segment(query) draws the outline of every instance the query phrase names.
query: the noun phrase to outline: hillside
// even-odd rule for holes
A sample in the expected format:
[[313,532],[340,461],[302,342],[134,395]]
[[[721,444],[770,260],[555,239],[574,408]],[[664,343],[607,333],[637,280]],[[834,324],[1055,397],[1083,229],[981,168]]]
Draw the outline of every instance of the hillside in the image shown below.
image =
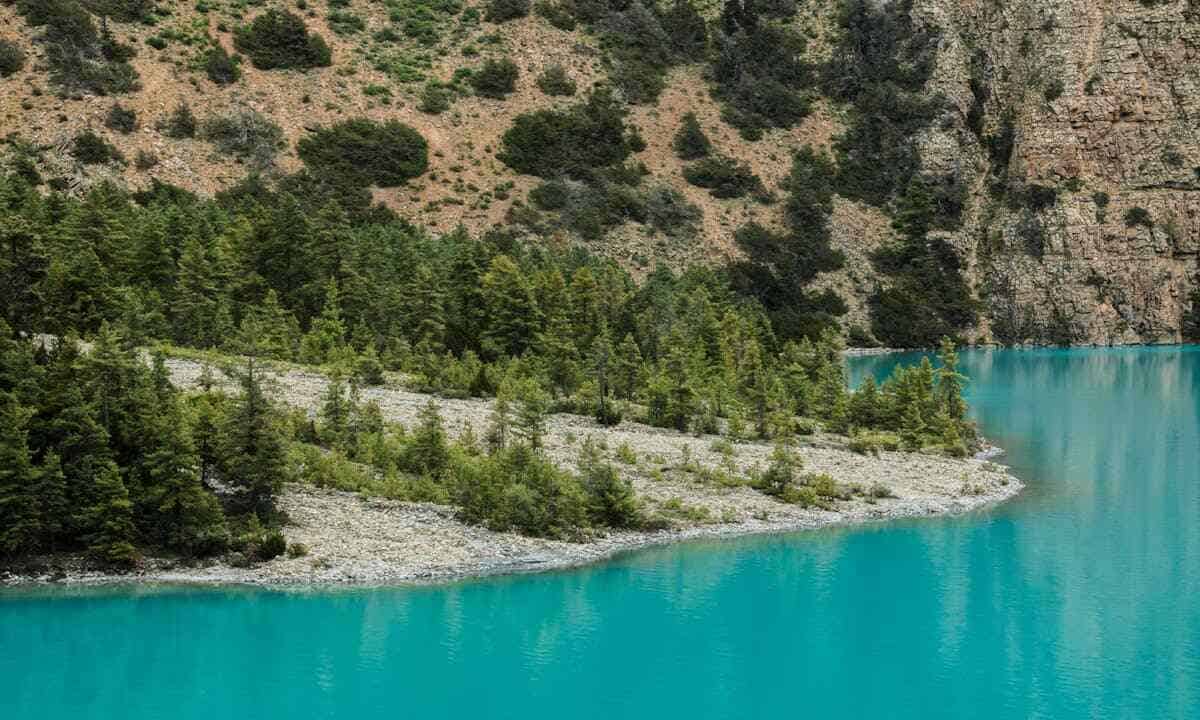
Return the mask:
[[[1184,338],[1196,283],[1200,149],[1195,138],[1195,48],[1200,31],[1191,0],[1050,1],[916,0],[887,3],[756,2],[642,5],[575,2],[360,0],[150,2],[146,0],[86,0],[96,26],[131,51],[136,83],[115,91],[62,81],[53,23],[31,19],[30,6],[78,6],[73,0],[0,4],[6,39],[26,60],[0,82],[0,116],[11,168],[31,167],[47,185],[77,196],[104,179],[137,190],[159,180],[208,197],[237,184],[253,169],[271,179],[302,171],[299,142],[345,120],[401,121],[428,142],[427,167],[410,179],[370,190],[372,199],[436,233],[462,226],[475,237],[499,226],[537,244],[586,246],[643,278],[660,261],[675,267],[750,261],[738,285],[773,311],[809,302],[796,292],[833,289],[846,305],[838,321],[856,344],[924,345],[950,333],[975,341],[1061,343],[1173,342]],[[504,155],[505,135],[522,114],[580,106],[594,87],[611,88],[630,141],[625,154],[584,171],[566,166],[535,173]],[[305,68],[261,69],[234,37],[272,9],[286,9],[329,46],[329,62]],[[719,179],[726,193],[684,179],[704,161],[680,159],[673,140],[691,112],[718,155],[743,174]],[[206,120],[260,118],[279,128],[238,149],[201,139]],[[112,145],[121,159],[83,162],[75,151],[79,135],[90,130]],[[477,81],[488,62],[509,59],[517,69],[511,92]],[[164,123],[181,104],[190,107],[203,130],[194,137],[174,137]],[[538,80],[557,66],[576,87],[571,95],[549,94]],[[794,154],[808,147],[832,166],[793,165]],[[231,70],[211,69],[215,47],[232,56]],[[767,231],[759,243],[737,231],[758,225]],[[97,40],[99,63],[113,62]],[[577,137],[569,145],[605,145]],[[825,239],[838,259],[822,256]]]

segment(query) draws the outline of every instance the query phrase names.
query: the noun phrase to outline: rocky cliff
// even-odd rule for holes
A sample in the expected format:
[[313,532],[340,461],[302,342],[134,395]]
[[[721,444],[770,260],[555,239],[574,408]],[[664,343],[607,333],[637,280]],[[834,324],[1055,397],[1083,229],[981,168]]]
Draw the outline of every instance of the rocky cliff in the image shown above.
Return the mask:
[[1200,19],[1194,0],[921,0],[914,12],[943,30],[932,90],[947,95],[953,118],[927,132],[921,153],[927,169],[962,174],[974,199],[963,227],[952,241],[970,261],[970,275],[985,307],[980,339],[1101,344],[1177,342],[1190,291],[1196,285],[1200,198],[1200,147],[1197,143]]

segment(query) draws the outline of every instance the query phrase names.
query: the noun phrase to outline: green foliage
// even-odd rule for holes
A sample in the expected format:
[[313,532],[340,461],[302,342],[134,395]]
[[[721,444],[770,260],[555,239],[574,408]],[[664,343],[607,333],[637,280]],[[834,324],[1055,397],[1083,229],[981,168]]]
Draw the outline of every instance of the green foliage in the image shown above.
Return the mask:
[[0,77],[7,78],[18,72],[24,68],[26,57],[24,52],[19,45],[12,41],[7,39],[2,39],[0,42]]
[[451,101],[451,92],[439,83],[429,81],[423,88],[418,109],[422,112],[435,115],[440,114],[450,109]]
[[483,97],[495,99],[504,99],[514,91],[519,72],[515,63],[509,57],[498,59],[488,59],[481,67],[471,74],[469,82],[477,94]]
[[683,116],[682,123],[673,140],[673,147],[677,156],[683,160],[694,160],[708,156],[712,150],[712,143],[702,129],[694,113],[690,112]]
[[206,120],[199,129],[202,138],[214,144],[220,153],[237,157],[257,168],[263,168],[271,166],[283,140],[283,134],[281,128],[267,117],[252,109],[244,108],[224,117],[216,117]]
[[197,132],[198,126],[197,120],[188,103],[181,102],[170,115],[161,122],[158,127],[167,137],[175,139],[194,138]]
[[137,127],[137,116],[134,110],[125,108],[118,103],[114,103],[106,117],[105,122],[105,126],[109,129],[117,131],[126,134],[133,132]]
[[257,558],[263,561],[268,561],[284,554],[288,549],[286,540],[281,532],[277,530],[272,530],[265,533],[257,547],[256,552]]
[[218,85],[225,86],[237,82],[241,76],[241,69],[239,63],[240,57],[231,57],[221,44],[217,43],[205,54],[203,63],[206,75],[210,80]]
[[87,9],[76,0],[19,0],[17,8],[31,26],[45,28],[41,38],[52,81],[67,91],[89,92],[100,95],[125,93],[138,89],[138,74],[128,62],[135,52],[129,47],[118,43],[106,29],[99,30]]
[[517,116],[512,127],[504,133],[499,159],[520,173],[549,178],[565,175],[576,176],[587,175],[590,170],[611,166],[624,161],[631,151],[626,133],[623,111],[611,96],[602,92],[592,92],[586,101],[566,110],[542,110]]
[[1138,206],[1127,209],[1124,215],[1123,219],[1125,226],[1131,228],[1139,226],[1149,228],[1154,228],[1154,220],[1148,210]]
[[570,96],[576,94],[576,83],[570,77],[562,66],[555,64],[547,67],[538,77],[536,81],[543,93],[550,96]]
[[234,35],[234,42],[237,49],[248,56],[255,67],[262,70],[281,69],[305,69],[330,66],[332,61],[331,52],[321,35],[309,33],[302,18],[288,12],[272,8],[257,16],[250,24],[236,28]]
[[566,3],[549,0],[538,0],[533,6],[534,12],[545,19],[551,26],[564,31],[574,30],[576,26],[576,21]]
[[86,130],[75,137],[70,150],[72,156],[81,163],[86,165],[103,164],[113,160],[119,160],[121,156],[118,150],[110,143],[90,130]]
[[781,187],[787,192],[786,217],[789,230],[781,234],[756,224],[745,225],[735,233],[735,239],[745,255],[745,259],[730,265],[734,286],[746,296],[757,299],[768,312],[776,332],[785,337],[816,336],[835,323],[833,317],[846,313],[845,303],[830,290],[818,295],[805,289],[820,273],[838,269],[844,264],[844,256],[829,244],[829,219],[833,206],[832,180],[836,171],[830,161],[807,147],[795,155],[791,172]]
[[424,173],[428,166],[428,148],[425,139],[410,126],[394,121],[379,123],[365,119],[354,119],[324,128],[300,140],[296,149],[311,172],[344,179],[345,182],[363,186],[396,187]]
[[[716,55],[712,64],[712,75],[715,85],[713,95],[724,103],[724,120],[740,129],[746,139],[758,139],[765,129],[793,127],[810,113],[808,90],[815,82],[813,71],[804,60],[807,45],[804,36],[790,27],[756,22],[745,16],[725,24],[724,31],[717,39]],[[732,9],[738,3],[727,3],[726,7]]]
[[901,234],[901,241],[878,251],[873,258],[876,268],[892,278],[892,285],[877,290],[869,299],[873,335],[889,347],[935,347],[943,336],[954,336],[977,322],[977,304],[962,274],[962,262],[956,251],[942,236],[930,236],[931,231],[956,221],[959,212],[943,210],[948,206],[955,207],[954,197],[960,197],[964,191],[960,188],[948,190],[920,177],[909,184],[903,197],[898,200],[893,225]]
[[923,92],[935,65],[938,31],[918,28],[912,20],[912,0],[881,4],[866,0],[844,0],[839,20],[840,36],[824,72],[823,82],[828,95],[851,104],[851,126],[835,144],[838,160],[837,193],[881,207],[905,187],[920,167],[916,136],[937,117],[943,104],[942,98],[925,98]]
[[530,0],[488,0],[485,8],[484,17],[488,22],[501,23],[511,20],[526,17],[530,10]]
[[708,156],[685,167],[683,173],[686,180],[692,185],[708,189],[713,197],[721,199],[738,198],[750,194],[760,198],[766,198],[766,191],[760,179],[746,166],[724,156]]

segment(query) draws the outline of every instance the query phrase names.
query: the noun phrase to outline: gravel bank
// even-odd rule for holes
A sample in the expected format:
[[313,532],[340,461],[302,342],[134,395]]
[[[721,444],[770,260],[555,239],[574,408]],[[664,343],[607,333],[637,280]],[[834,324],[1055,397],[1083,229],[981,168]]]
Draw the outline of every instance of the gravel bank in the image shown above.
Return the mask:
[[[81,570],[79,564],[60,559],[52,571],[0,577],[0,583],[37,582],[95,583],[129,581],[282,585],[381,585],[441,581],[467,577],[565,568],[601,561],[622,551],[690,539],[782,532],[910,517],[963,513],[1010,498],[1024,486],[1004,468],[983,458],[960,460],[910,453],[884,453],[877,457],[858,455],[841,448],[835,438],[815,438],[798,448],[806,471],[828,473],[841,484],[882,485],[896,497],[873,500],[858,495],[829,511],[786,505],[745,486],[726,486],[712,480],[713,471],[736,477],[767,464],[772,447],[765,443],[714,444],[715,436],[700,437],[628,423],[605,429],[587,417],[555,415],[549,421],[545,451],[558,463],[572,466],[585,437],[599,441],[633,484],[647,509],[673,518],[673,529],[653,532],[614,532],[585,543],[571,543],[489,531],[456,521],[452,507],[385,500],[297,485],[288,486],[279,501],[292,521],[283,531],[289,542],[307,545],[309,554],[298,558],[284,557],[243,569],[219,563],[185,567],[154,559],[133,575],[112,576]],[[274,394],[282,401],[313,411],[326,386],[326,378],[313,372],[289,371],[276,374]],[[367,388],[363,398],[378,402],[387,420],[411,424],[429,397],[394,388]],[[470,427],[480,436],[484,432],[491,403],[479,400],[440,400],[443,416],[452,434]],[[201,376],[199,363],[173,359],[168,362],[174,382],[188,387]]]

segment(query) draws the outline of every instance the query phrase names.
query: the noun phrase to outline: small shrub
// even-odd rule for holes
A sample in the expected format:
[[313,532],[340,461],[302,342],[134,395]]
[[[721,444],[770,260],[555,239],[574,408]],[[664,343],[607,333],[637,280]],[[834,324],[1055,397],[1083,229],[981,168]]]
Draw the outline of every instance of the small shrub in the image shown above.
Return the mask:
[[156,166],[159,161],[158,156],[151,152],[140,150],[135,158],[135,167],[141,171],[146,171]]
[[725,157],[714,156],[702,159],[684,168],[683,173],[685,178],[690,184],[707,189],[713,197],[723,199],[743,197],[748,194],[765,195],[765,190],[759,178],[747,167]]
[[70,152],[73,157],[81,163],[86,165],[103,164],[120,158],[119,152],[108,142],[90,130],[87,130],[76,136],[72,145]]
[[1051,82],[1044,88],[1043,93],[1044,99],[1048,102],[1052,102],[1058,99],[1063,95],[1065,88],[1062,80],[1055,80]]
[[506,57],[500,60],[490,59],[477,71],[471,75],[469,82],[479,96],[502,100],[514,91],[519,72],[515,63]]
[[214,144],[221,153],[231,155],[261,167],[271,165],[283,139],[282,129],[268,118],[251,109],[242,109],[227,117],[213,118],[205,121],[201,129],[201,134],[204,139]]
[[689,112],[683,116],[682,123],[673,140],[673,147],[677,156],[683,160],[694,160],[708,156],[712,150],[711,142],[702,129],[694,113]]
[[181,102],[171,114],[159,124],[159,128],[167,137],[175,139],[191,138],[195,137],[198,127],[196,117],[186,103]]
[[429,82],[423,88],[418,109],[422,112],[429,114],[440,114],[446,111],[450,108],[450,91],[435,82]]
[[257,548],[256,553],[257,557],[263,561],[267,561],[284,554],[287,550],[287,543],[282,533],[277,530],[272,530],[264,534]]
[[115,130],[124,134],[132,133],[137,128],[137,119],[135,110],[124,108],[119,103],[113,105],[106,117],[105,125],[108,129]]
[[229,55],[227,51],[219,43],[207,53],[204,62],[205,71],[210,80],[218,85],[226,86],[236,82],[242,74],[237,60]]
[[545,19],[551,26],[564,31],[573,31],[576,26],[576,21],[570,10],[560,2],[552,2],[548,0],[540,0],[534,6],[534,12]]
[[530,0],[488,0],[484,14],[484,18],[489,22],[500,23],[515,19],[526,17],[530,10]]
[[1138,226],[1142,226],[1148,228],[1154,228],[1154,221],[1149,211],[1141,207],[1133,207],[1126,211],[1123,217],[1126,227],[1132,228]]
[[331,51],[322,37],[314,33],[310,34],[303,20],[292,13],[273,8],[255,18],[251,24],[237,28],[234,34],[235,47],[248,56],[255,67],[262,70],[295,68],[304,69],[330,66],[332,61]]
[[0,41],[0,77],[9,77],[18,72],[24,67],[25,61],[25,53],[17,44],[9,40],[5,39]]
[[299,141],[297,150],[302,160],[314,172],[332,174],[362,186],[396,187],[424,173],[428,166],[428,148],[425,139],[413,128],[395,121],[380,124],[366,119],[354,119],[323,129]]
[[589,173],[593,169],[611,166],[624,161],[631,151],[624,121],[624,110],[607,92],[592,92],[587,101],[565,111],[543,110],[519,115],[502,139],[502,149],[498,156],[501,161],[521,173],[547,178],[569,175],[576,176]]
[[364,31],[366,27],[365,21],[360,17],[350,12],[344,11],[332,11],[327,17],[327,21],[331,29],[335,34],[344,36],[356,34]]
[[568,75],[562,65],[551,65],[537,77],[537,84],[544,94],[551,96],[570,96],[575,94],[577,88],[576,84]]
[[293,559],[307,556],[309,553],[309,549],[304,543],[292,543],[287,546],[287,556]]

